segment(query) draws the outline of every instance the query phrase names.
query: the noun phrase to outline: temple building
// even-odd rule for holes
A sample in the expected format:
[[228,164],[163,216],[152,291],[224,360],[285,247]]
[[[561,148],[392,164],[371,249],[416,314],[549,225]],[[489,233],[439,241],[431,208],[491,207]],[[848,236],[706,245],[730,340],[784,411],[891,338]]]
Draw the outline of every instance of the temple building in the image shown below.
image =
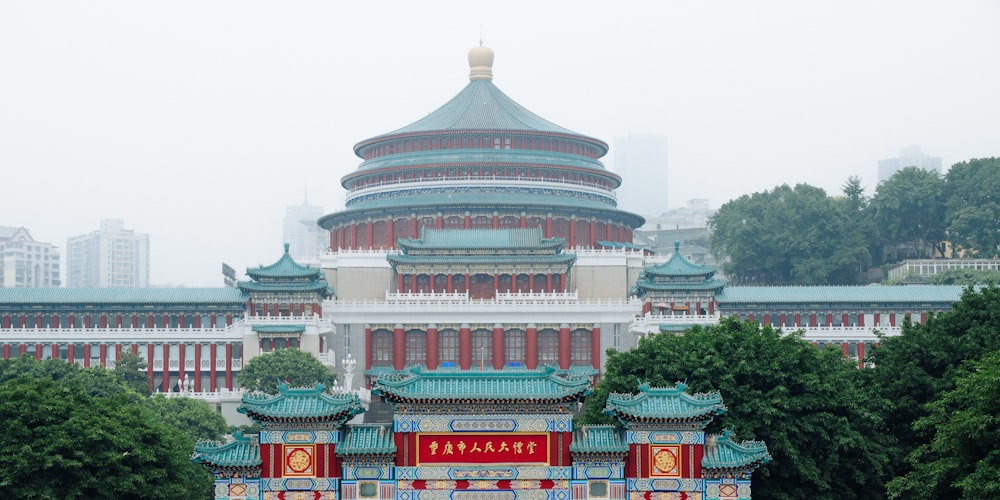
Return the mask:
[[391,424],[346,423],[348,419],[363,412],[356,396],[327,393],[322,385],[300,389],[281,387],[279,395],[245,394],[240,411],[249,415],[261,429],[259,435],[238,435],[229,442],[199,442],[192,459],[207,466],[215,475],[215,499],[261,500],[296,498],[437,500],[441,499],[569,499],[684,498],[694,500],[751,499],[750,476],[759,466],[772,460],[764,443],[757,441],[733,442],[728,433],[706,436],[703,428],[726,409],[719,393],[689,394],[684,384],[659,389],[642,383],[634,394],[612,394],[604,411],[618,421],[615,425],[573,427],[573,410],[582,399],[593,392],[592,370],[559,370],[549,367],[532,370],[513,368],[480,371],[410,369],[383,373],[373,381],[373,394],[389,402],[394,411]]

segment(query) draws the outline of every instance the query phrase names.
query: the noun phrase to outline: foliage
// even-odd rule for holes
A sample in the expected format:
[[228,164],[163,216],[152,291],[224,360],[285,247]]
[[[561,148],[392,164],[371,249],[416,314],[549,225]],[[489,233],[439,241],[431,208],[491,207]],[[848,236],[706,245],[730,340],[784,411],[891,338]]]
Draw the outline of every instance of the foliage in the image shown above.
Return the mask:
[[954,269],[950,269],[937,273],[929,278],[930,283],[936,285],[955,285],[968,286],[973,285],[1000,284],[1000,271],[994,270]]
[[991,257],[1000,257],[1000,176],[1000,157],[975,159],[953,165],[945,176],[947,204],[946,214],[948,234],[955,249],[966,252],[968,256]]
[[321,363],[317,358],[308,353],[295,349],[281,349],[257,356],[244,365],[236,380],[239,385],[247,389],[256,390],[271,394],[278,394],[278,385],[285,383],[293,387],[311,386],[317,383],[322,383],[330,388],[336,380],[335,374]]
[[822,189],[800,183],[793,188],[785,184],[772,190],[742,196],[723,205],[708,221],[713,232],[711,250],[720,260],[727,257],[723,270],[734,282],[746,284],[852,284],[856,282],[858,270],[871,262],[862,235],[851,226],[857,215],[850,212],[852,200],[857,207],[863,204],[863,193],[853,192],[854,198],[839,203],[826,195]]
[[956,376],[964,363],[979,360],[988,352],[1000,349],[1000,288],[992,285],[977,290],[966,289],[961,300],[949,311],[929,318],[924,324],[904,323],[901,336],[885,338],[871,351],[869,359],[876,365],[873,369],[861,370],[872,398],[886,401],[888,405],[883,413],[897,451],[893,454],[889,477],[903,477],[910,471],[910,464],[903,459],[932,440],[934,430],[926,426],[914,426],[913,423],[927,418],[930,413],[927,405],[942,398],[947,392],[954,389]]
[[129,350],[123,350],[114,368],[114,373],[124,381],[134,390],[139,393],[147,396],[151,394],[151,382],[146,371],[147,363],[143,358]]
[[919,446],[907,458],[913,469],[904,476],[898,477],[889,483],[890,498],[926,499],[949,498],[977,499],[1000,498],[1000,449],[996,448],[1000,440],[1000,351],[992,351],[977,362],[972,363],[958,375],[954,389],[943,394],[941,398],[925,406],[928,413],[914,424],[918,430],[934,434],[930,442]]
[[[0,386],[0,428],[0,487],[6,498],[75,499],[103,498],[140,499],[208,498],[212,490],[212,476],[202,467],[188,460],[193,443],[181,431],[165,425],[143,404],[136,404],[138,395],[122,382],[103,370],[83,369],[59,360],[49,360],[37,363],[30,359],[35,364],[34,373],[13,373],[32,371],[23,360],[2,366],[3,377]],[[87,384],[95,380],[100,383],[95,387]],[[46,371],[54,376],[39,376]]]
[[668,386],[685,379],[691,392],[720,391],[729,410],[713,422],[708,430],[717,433],[722,427],[734,427],[738,439],[763,439],[774,459],[753,474],[753,490],[756,497],[773,499],[801,499],[881,498],[883,489],[880,480],[887,462],[883,423],[879,415],[880,401],[865,397],[860,385],[859,371],[854,363],[845,361],[838,349],[819,350],[796,335],[785,335],[769,327],[725,317],[717,326],[691,328],[682,335],[660,334],[641,340],[636,348],[627,352],[609,351],[604,375],[594,395],[588,399],[581,419],[589,423],[609,423],[602,411],[611,392],[636,393],[638,379],[656,386]]
[[215,410],[206,402],[195,399],[183,397],[168,397],[158,394],[147,399],[147,405],[167,426],[185,431],[193,442],[204,439],[220,441],[229,431],[229,427],[221,413]]
[[[908,244],[929,250],[930,256],[944,255],[946,238],[945,205],[945,182],[936,172],[921,169],[917,167],[907,167],[897,172],[891,177],[879,185],[871,202],[872,215],[881,233],[882,240],[895,251],[902,245]],[[922,252],[921,257],[928,255]]]

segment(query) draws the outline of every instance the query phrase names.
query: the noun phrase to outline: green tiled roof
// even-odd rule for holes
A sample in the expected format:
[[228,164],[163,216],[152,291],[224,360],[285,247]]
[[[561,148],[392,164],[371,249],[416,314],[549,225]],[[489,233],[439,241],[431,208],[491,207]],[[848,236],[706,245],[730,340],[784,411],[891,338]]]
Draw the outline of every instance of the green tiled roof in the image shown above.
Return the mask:
[[673,387],[651,388],[648,383],[640,384],[638,394],[613,393],[609,395],[603,414],[615,417],[624,424],[628,422],[680,422],[707,421],[716,415],[723,414],[726,410],[719,392],[688,394],[686,384],[679,382]]
[[708,437],[709,444],[714,440],[714,445],[710,444],[705,446],[705,454],[702,459],[702,468],[710,470],[745,470],[749,471],[755,469],[761,465],[771,461],[772,457],[769,454],[765,443],[761,441],[745,441],[739,444],[731,441],[731,433],[728,429],[721,435]]
[[0,287],[0,304],[183,304],[243,304],[248,299],[241,290],[230,287],[206,288],[153,288],[149,287],[141,288],[10,288]]
[[252,467],[261,465],[260,453],[258,440],[245,436],[238,431],[233,434],[234,440],[226,443],[203,440],[196,443],[192,460],[197,463],[219,467]]
[[644,271],[647,275],[664,276],[704,276],[708,279],[716,273],[716,267],[701,265],[695,265],[682,256],[679,250],[680,242],[674,242],[674,251],[670,258],[665,263],[644,269]]
[[246,273],[257,281],[263,278],[284,278],[307,277],[318,277],[321,273],[320,269],[309,266],[304,266],[297,263],[289,254],[289,244],[285,243],[284,248],[284,252],[280,259],[273,264],[266,266],[261,265],[255,268],[249,268]]
[[901,286],[762,286],[758,287],[742,286],[732,286],[724,288],[716,297],[721,305],[769,303],[822,303],[826,304],[840,302],[874,304],[903,303],[936,303],[949,304],[960,301],[963,287],[956,286],[911,285]]
[[289,388],[286,384],[282,384],[277,395],[258,393],[245,394],[242,399],[242,404],[238,410],[255,420],[276,420],[293,419],[324,420],[340,420],[345,421],[354,415],[363,413],[364,409],[357,394],[331,394],[324,391],[325,387],[322,383],[310,388]]
[[488,263],[507,264],[530,264],[534,263],[543,264],[572,264],[576,258],[576,254],[568,254],[518,255],[471,255],[467,256],[457,255],[430,256],[426,255],[405,255],[396,254],[387,256],[387,260],[392,264],[484,264]]
[[396,453],[396,446],[394,442],[394,432],[392,424],[352,424],[345,427],[345,434],[343,440],[337,445],[336,452],[339,455],[384,455]]
[[599,160],[574,154],[545,151],[506,149],[491,149],[449,149],[398,153],[370,159],[361,164],[355,174],[348,175],[348,179],[364,172],[390,168],[431,166],[438,167],[447,167],[460,166],[468,168],[472,166],[522,166],[582,169],[601,172],[610,176],[616,175],[607,171]]
[[697,282],[656,282],[645,280],[638,280],[634,288],[635,292],[643,290],[672,291],[714,290],[723,289],[727,283],[725,280],[713,279]]
[[532,228],[478,229],[446,229],[424,228],[421,233],[421,239],[401,238],[398,243],[405,249],[411,248],[424,249],[478,249],[485,248],[494,249],[505,248],[518,249],[557,248],[565,245],[565,240],[561,238],[544,239],[541,227]]
[[590,377],[593,371],[557,370],[550,366],[534,370],[505,368],[500,370],[458,370],[450,369],[428,370],[418,367],[380,374],[371,392],[394,402],[430,402],[449,403],[461,401],[497,402],[563,402],[575,400],[593,392]]
[[527,205],[537,205],[541,207],[586,208],[599,210],[620,212],[609,203],[595,199],[566,196],[554,196],[542,193],[499,191],[484,189],[449,192],[427,192],[423,190],[399,193],[394,195],[371,199],[350,200],[347,205],[347,210],[401,207],[436,207],[458,205],[465,206],[504,207],[519,207]]
[[321,280],[305,282],[292,282],[280,281],[270,282],[240,281],[238,284],[239,288],[248,291],[286,291],[291,292],[295,291],[304,292],[318,292],[323,291],[327,296],[331,295],[330,287],[323,277]]
[[[365,142],[371,142],[381,137],[439,131],[484,130],[497,130],[530,131],[584,137],[577,133],[559,126],[542,118],[527,110],[505,94],[489,80],[472,80],[454,97],[439,108],[417,121],[404,127]],[[595,139],[586,138],[591,142],[601,143]]]
[[591,425],[577,427],[574,431],[570,452],[583,454],[590,453],[628,453],[629,445],[625,440],[622,432],[618,427],[609,425]]
[[268,333],[305,332],[305,324],[255,324],[250,327],[255,332]]

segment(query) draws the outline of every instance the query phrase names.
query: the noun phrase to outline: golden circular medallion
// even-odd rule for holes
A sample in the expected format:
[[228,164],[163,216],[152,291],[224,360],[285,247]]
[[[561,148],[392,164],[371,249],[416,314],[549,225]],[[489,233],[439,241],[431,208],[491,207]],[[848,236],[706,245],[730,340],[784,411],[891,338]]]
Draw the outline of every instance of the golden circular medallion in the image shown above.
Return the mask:
[[312,461],[312,458],[309,453],[299,447],[290,453],[287,458],[287,464],[292,471],[296,473],[301,473],[307,471],[311,465]]
[[654,467],[659,471],[663,473],[671,473],[675,468],[677,463],[676,456],[670,450],[661,450],[654,455],[653,460]]

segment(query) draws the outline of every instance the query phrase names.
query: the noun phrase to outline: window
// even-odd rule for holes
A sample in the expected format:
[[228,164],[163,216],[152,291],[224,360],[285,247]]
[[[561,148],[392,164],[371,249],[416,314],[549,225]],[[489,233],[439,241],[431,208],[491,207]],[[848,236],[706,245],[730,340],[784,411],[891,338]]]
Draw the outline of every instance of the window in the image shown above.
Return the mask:
[[442,367],[456,367],[459,363],[459,332],[453,329],[445,329],[438,332],[438,360]]
[[538,330],[538,356],[540,365],[557,365],[558,359],[558,344],[559,340],[557,331],[552,329]]
[[391,367],[393,364],[393,331],[383,330],[372,331],[372,367]]
[[608,481],[590,481],[589,484],[588,498],[608,498],[609,495],[608,490]]
[[471,352],[474,365],[481,366],[492,366],[492,331],[482,328],[471,332]]
[[378,498],[378,484],[374,482],[358,482],[358,494],[359,498]]
[[512,329],[506,333],[504,338],[505,346],[505,358],[508,366],[523,366],[525,361],[526,334],[524,330]]
[[591,332],[587,330],[579,329],[571,332],[570,353],[571,366],[591,366],[591,349],[592,343]]
[[418,330],[405,331],[405,358],[407,367],[415,365],[426,366],[427,352],[427,341],[425,332]]

